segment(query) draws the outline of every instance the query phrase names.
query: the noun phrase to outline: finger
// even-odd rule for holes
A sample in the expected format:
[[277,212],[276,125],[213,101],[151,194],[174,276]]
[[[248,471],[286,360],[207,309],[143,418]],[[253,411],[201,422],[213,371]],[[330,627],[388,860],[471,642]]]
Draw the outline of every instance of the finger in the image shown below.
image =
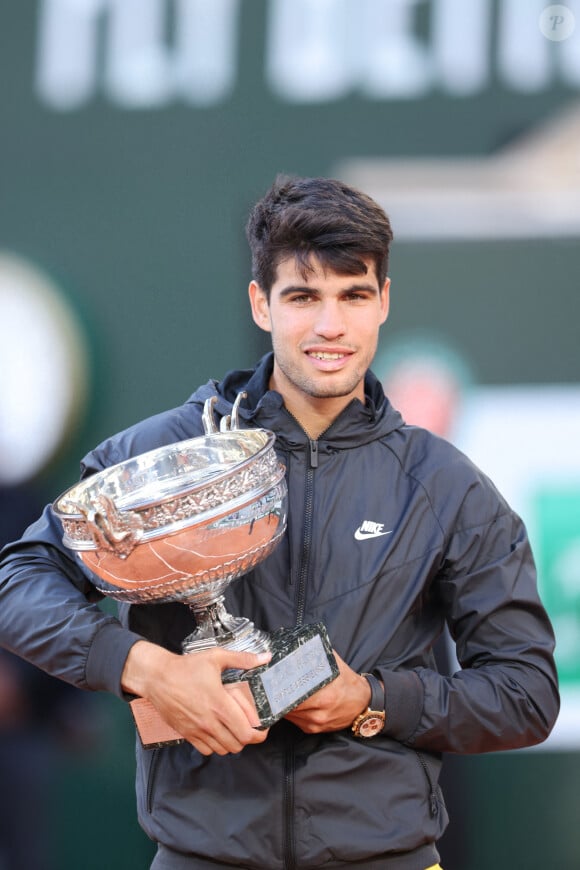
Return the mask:
[[241,712],[242,724],[242,730],[237,730],[237,722],[226,722],[220,727],[218,727],[212,735],[205,738],[205,742],[218,754],[235,753],[242,751],[245,746],[249,744],[255,744],[263,742],[268,737],[268,729],[259,730],[257,727],[250,725],[246,717],[245,713]]
[[205,740],[214,748],[215,744],[230,752],[238,752],[249,743],[258,743],[265,739],[266,735],[256,731],[256,726],[260,724],[256,708],[248,684],[237,683],[224,686],[225,692],[218,712],[216,709],[212,724],[207,730],[212,733],[210,739]]
[[240,751],[244,747],[235,748],[235,746],[225,745],[214,739],[203,740],[198,737],[194,737],[188,740],[202,755],[208,756],[214,754],[222,756],[230,754],[235,754]]
[[214,754],[213,749],[205,742],[195,737],[186,737],[185,739],[201,754],[205,756],[209,756]]
[[230,668],[242,670],[249,670],[268,663],[271,658],[271,653],[267,652],[261,653],[256,653],[235,651],[224,648],[215,651],[219,654],[217,657],[222,670]]
[[243,680],[223,685],[232,699],[233,698],[244,712],[250,725],[255,728],[261,724],[252,693],[247,681]]
[[[222,755],[239,753],[246,744],[238,735],[233,732],[225,725],[215,721],[208,730],[198,728],[192,729],[187,729],[184,734],[185,738],[197,748],[204,755],[214,754]],[[251,737],[251,733],[247,736]]]

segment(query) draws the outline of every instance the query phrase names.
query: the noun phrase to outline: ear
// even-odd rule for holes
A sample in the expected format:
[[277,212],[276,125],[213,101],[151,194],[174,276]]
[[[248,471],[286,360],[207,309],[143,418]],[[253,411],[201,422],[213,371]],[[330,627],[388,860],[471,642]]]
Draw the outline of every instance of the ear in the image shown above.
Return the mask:
[[248,289],[253,319],[256,324],[262,329],[271,333],[271,326],[269,305],[267,296],[258,283],[252,280],[249,285]]
[[391,283],[390,278],[387,278],[381,291],[380,298],[381,317],[380,322],[382,324],[386,321],[389,313],[390,301],[390,287]]

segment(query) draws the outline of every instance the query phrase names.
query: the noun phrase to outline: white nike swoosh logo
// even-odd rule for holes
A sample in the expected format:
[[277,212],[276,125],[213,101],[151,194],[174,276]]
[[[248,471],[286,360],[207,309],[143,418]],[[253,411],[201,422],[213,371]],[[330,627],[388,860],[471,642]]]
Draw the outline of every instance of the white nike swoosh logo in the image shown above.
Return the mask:
[[388,531],[384,532],[362,532],[359,527],[354,534],[355,539],[360,541],[365,540],[371,538],[378,538],[378,537],[391,534],[393,530]]

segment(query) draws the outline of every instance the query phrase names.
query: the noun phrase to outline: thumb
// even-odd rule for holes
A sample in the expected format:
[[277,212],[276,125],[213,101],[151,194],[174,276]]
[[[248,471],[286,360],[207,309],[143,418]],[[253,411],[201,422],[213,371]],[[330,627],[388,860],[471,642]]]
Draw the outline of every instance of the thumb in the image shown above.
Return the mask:
[[271,658],[271,652],[256,653],[235,651],[222,648],[219,660],[220,667],[224,670],[230,668],[245,670],[249,670],[268,663]]

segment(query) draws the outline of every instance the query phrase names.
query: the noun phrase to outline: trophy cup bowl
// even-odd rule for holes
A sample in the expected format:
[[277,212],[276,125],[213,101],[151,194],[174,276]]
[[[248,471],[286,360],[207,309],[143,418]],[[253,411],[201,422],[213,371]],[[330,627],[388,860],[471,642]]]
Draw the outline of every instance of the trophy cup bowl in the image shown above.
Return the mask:
[[265,429],[230,429],[163,446],[107,468],[68,489],[54,502],[53,509],[64,528],[63,544],[78,554],[97,579],[95,586],[105,595],[120,601],[139,603],[181,601],[190,606],[196,616],[196,629],[183,643],[184,653],[223,644],[233,649],[259,652],[269,649],[269,635],[255,628],[247,618],[228,615],[223,602],[223,592],[234,579],[246,573],[270,554],[286,531],[287,495],[283,469],[274,452],[275,435]]
[[[273,551],[285,532],[287,520],[287,492],[284,467],[278,462],[274,449],[275,435],[268,430],[238,428],[238,406],[245,393],[237,396],[231,417],[222,418],[219,432],[212,415],[214,399],[206,401],[203,417],[205,435],[163,446],[113,465],[70,487],[52,505],[64,528],[63,542],[93,574],[96,588],[108,597],[133,604],[176,601],[189,605],[195,616],[196,628],[182,643],[183,653],[192,653],[217,646],[256,653],[271,651],[273,667],[267,672],[226,670],[222,676],[224,683],[247,680],[258,710],[260,724],[265,728],[304,697],[337,676],[338,671],[323,625],[280,629],[272,635],[255,627],[247,617],[231,615],[225,608],[223,593],[233,580],[250,571]],[[182,740],[160,718],[148,700],[138,699],[130,702],[144,746],[157,746]]]

